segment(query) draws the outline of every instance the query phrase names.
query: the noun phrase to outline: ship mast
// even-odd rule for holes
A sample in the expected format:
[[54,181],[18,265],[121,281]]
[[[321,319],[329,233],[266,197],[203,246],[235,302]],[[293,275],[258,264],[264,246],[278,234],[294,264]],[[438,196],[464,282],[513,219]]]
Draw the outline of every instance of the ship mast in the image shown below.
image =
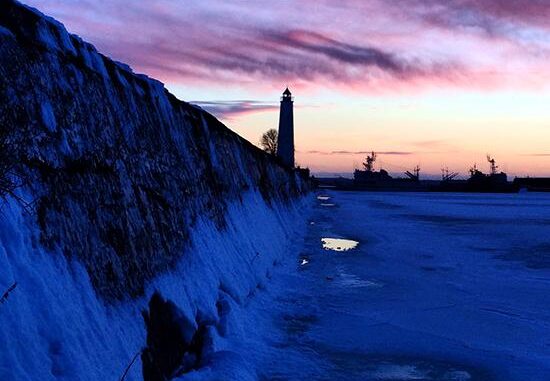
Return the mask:
[[374,164],[376,160],[376,154],[373,150],[371,154],[372,155],[367,155],[365,162],[363,164],[364,167],[367,172],[373,172],[374,170]]

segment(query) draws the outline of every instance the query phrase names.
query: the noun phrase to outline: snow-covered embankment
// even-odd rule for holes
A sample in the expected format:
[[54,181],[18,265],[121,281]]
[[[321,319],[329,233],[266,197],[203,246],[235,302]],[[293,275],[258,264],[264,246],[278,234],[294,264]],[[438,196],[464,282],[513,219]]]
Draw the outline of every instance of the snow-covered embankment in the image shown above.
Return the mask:
[[0,296],[11,287],[0,305],[0,380],[81,380],[118,379],[137,354],[125,379],[152,379],[207,366],[215,367],[221,357],[238,358],[226,347],[224,336],[235,334],[236,310],[244,309],[248,298],[268,282],[272,267],[285,257],[304,226],[304,195],[309,189],[306,181],[227,129],[212,116],[198,108],[176,99],[159,83],[101,55],[92,46],[67,33],[61,24],[13,0],[0,3],[0,125],[10,138],[9,150],[23,186],[17,195],[30,203],[27,211],[11,197],[3,204],[0,220]]

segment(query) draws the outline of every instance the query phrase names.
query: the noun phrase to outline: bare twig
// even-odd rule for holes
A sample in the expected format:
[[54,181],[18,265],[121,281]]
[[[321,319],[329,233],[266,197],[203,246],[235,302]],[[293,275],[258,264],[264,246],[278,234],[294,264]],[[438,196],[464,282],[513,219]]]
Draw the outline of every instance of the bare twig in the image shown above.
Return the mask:
[[8,298],[11,292],[16,288],[17,284],[17,282],[14,282],[4,293],[0,299],[0,304],[4,304],[4,303]]
[[23,206],[25,212],[29,213],[31,210],[31,205],[16,194],[16,189],[22,187],[26,183],[24,174],[20,165],[20,157],[26,141],[22,140],[21,132],[9,131],[4,125],[0,124],[0,198],[4,198],[10,196]]
[[143,350],[139,350],[134,356],[131,361],[126,368],[124,372],[119,381],[124,381],[130,369],[134,363],[137,359],[139,355],[143,352]]

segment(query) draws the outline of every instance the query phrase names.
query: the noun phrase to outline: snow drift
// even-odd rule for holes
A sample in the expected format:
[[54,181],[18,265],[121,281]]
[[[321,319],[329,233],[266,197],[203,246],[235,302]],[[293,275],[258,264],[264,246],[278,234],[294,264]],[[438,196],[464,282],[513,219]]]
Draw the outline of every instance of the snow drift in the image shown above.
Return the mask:
[[[93,46],[68,33],[61,24],[14,0],[4,0],[0,5],[0,127],[9,137],[9,157],[13,158],[22,187],[2,204],[0,222],[0,296],[8,290],[0,305],[0,380],[91,380],[120,378],[134,357],[142,360],[149,379],[159,379],[206,365],[223,345],[223,337],[232,306],[243,304],[266,280],[272,266],[286,254],[290,240],[303,229],[303,196],[308,190],[308,182],[225,127],[204,110],[176,99],[158,81],[133,73],[130,68],[98,53]],[[183,338],[173,360],[162,366],[154,361],[171,343],[166,336]],[[125,379],[143,379],[141,364],[131,366]],[[158,318],[174,327],[170,332],[158,331]]]

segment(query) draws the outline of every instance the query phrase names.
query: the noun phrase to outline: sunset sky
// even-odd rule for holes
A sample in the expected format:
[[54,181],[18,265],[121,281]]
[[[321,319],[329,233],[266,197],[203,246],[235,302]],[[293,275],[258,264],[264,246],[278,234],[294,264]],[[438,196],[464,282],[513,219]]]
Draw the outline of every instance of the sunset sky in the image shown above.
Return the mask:
[[500,168],[510,175],[550,175],[550,6],[547,0],[389,0],[215,1],[151,0],[147,1],[109,0],[27,0],[29,4],[64,23],[67,28],[95,45],[99,50],[115,59],[130,64],[134,70],[159,79],[180,99],[198,103],[224,121],[226,125],[256,144],[262,132],[278,125],[278,99],[287,84],[295,97],[296,162],[317,172],[350,172],[360,164],[367,151],[379,151],[378,165],[396,174],[420,164],[423,174],[439,175],[442,165],[465,176],[472,163],[486,169],[485,154],[495,155]]

